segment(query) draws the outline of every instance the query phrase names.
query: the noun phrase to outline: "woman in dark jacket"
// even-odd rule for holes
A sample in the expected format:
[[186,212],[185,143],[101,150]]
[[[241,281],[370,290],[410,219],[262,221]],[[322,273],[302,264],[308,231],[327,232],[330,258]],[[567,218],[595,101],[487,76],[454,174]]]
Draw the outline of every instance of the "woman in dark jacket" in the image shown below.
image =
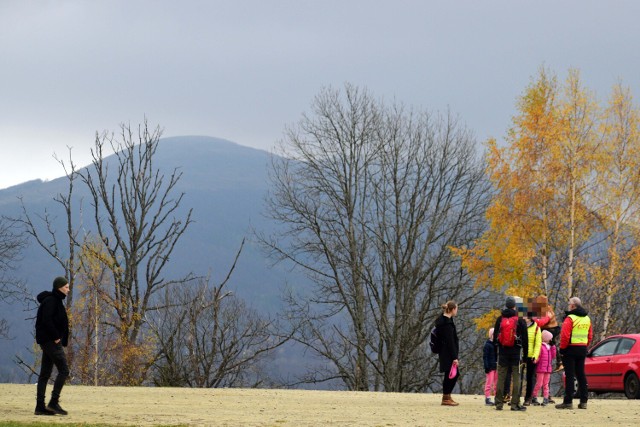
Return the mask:
[[459,404],[451,398],[451,394],[459,376],[459,370],[453,378],[449,378],[449,373],[453,364],[458,368],[458,361],[459,343],[456,328],[452,318],[457,315],[458,309],[457,304],[453,301],[449,301],[442,306],[443,312],[435,321],[436,333],[441,342],[441,349],[439,353],[440,372],[444,373],[442,405],[449,406],[456,406]]

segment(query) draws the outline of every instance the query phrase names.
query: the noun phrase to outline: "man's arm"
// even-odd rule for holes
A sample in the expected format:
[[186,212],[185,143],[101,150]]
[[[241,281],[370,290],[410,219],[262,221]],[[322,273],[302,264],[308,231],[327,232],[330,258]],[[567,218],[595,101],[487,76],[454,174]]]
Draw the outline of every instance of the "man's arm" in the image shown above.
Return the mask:
[[564,350],[569,346],[571,338],[571,334],[573,327],[573,322],[571,318],[567,316],[562,324],[561,330],[560,341],[560,350]]

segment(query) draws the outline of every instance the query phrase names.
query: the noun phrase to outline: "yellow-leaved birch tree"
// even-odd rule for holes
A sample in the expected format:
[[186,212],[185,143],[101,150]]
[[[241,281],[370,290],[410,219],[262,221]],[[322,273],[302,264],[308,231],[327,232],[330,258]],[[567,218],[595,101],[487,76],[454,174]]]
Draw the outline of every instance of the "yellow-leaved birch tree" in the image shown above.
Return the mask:
[[557,173],[552,177],[558,194],[560,215],[564,226],[559,228],[560,233],[564,230],[568,233],[566,251],[567,263],[565,295],[567,299],[576,294],[575,267],[579,249],[590,237],[590,223],[593,219],[591,212],[584,203],[590,188],[592,173],[599,148],[599,140],[597,130],[597,122],[598,106],[593,95],[582,86],[578,70],[570,69],[564,86],[564,95],[558,106],[558,113],[560,121],[557,143],[553,144],[553,156],[556,167],[551,169]]
[[602,319],[601,339],[609,334],[614,315],[614,298],[637,274],[633,268],[631,255],[637,243],[637,226],[640,215],[640,113],[633,103],[630,90],[619,84],[614,87],[607,107],[601,122],[602,146],[599,151],[594,171],[596,185],[591,197],[591,204],[597,213],[601,228],[604,230],[606,255],[599,267],[599,274],[593,274],[601,280],[594,280],[594,285],[598,290],[597,297],[602,298],[602,303],[597,304],[598,314]]
[[486,213],[488,229],[473,247],[452,249],[462,258],[463,265],[474,278],[477,286],[491,288],[498,291],[527,296],[549,291],[548,277],[551,251],[554,246],[552,239],[557,235],[552,228],[558,223],[554,206],[556,195],[555,184],[550,178],[558,173],[551,170],[557,167],[554,162],[552,147],[557,142],[558,120],[556,108],[557,86],[556,77],[541,69],[536,79],[532,81],[518,101],[518,114],[513,119],[513,126],[508,133],[505,147],[499,147],[494,139],[488,140],[487,172],[494,189],[492,201]]

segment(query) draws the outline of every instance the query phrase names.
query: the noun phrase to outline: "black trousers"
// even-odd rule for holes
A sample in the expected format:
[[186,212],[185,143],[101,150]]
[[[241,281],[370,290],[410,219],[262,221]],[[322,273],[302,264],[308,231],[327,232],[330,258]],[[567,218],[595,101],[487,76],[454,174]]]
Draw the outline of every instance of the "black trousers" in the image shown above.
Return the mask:
[[448,369],[447,371],[444,375],[443,386],[443,394],[451,394],[456,384],[460,374],[459,368],[454,378],[450,379],[449,376]]
[[40,345],[42,352],[42,363],[37,385],[37,404],[44,405],[46,389],[48,380],[51,376],[54,364],[57,369],[57,376],[54,383],[51,400],[56,403],[60,396],[61,391],[64,384],[69,375],[69,370],[65,353],[61,344],[57,344],[52,341]]
[[532,392],[535,385],[536,368],[536,364],[534,364],[532,358],[526,357],[526,381],[525,400],[532,398]]
[[580,400],[580,403],[586,403],[588,399],[588,390],[587,381],[584,368],[586,356],[566,355],[562,355],[562,361],[564,366],[566,378],[565,389],[565,393],[563,403],[571,404],[575,393],[574,386],[574,380],[577,379],[578,385],[578,396]]

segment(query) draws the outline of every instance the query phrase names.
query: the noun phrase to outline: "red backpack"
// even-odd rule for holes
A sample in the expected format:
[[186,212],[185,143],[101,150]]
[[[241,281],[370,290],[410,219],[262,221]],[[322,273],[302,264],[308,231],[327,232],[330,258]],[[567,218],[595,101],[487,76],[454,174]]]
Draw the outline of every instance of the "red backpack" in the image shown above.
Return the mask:
[[518,315],[510,317],[502,317],[500,327],[498,338],[499,343],[504,347],[514,347],[516,340],[516,333],[517,329]]

